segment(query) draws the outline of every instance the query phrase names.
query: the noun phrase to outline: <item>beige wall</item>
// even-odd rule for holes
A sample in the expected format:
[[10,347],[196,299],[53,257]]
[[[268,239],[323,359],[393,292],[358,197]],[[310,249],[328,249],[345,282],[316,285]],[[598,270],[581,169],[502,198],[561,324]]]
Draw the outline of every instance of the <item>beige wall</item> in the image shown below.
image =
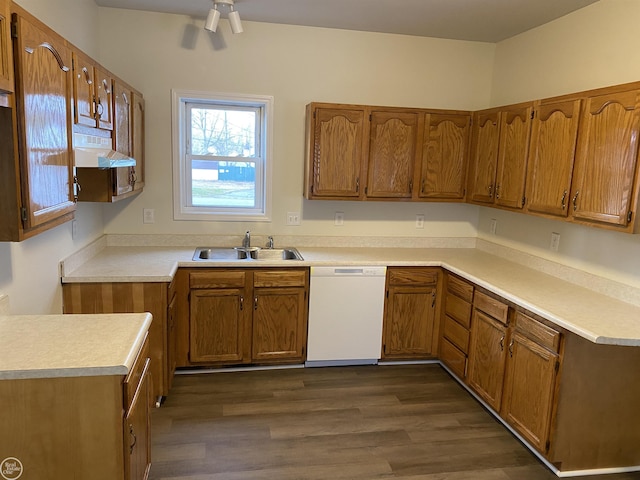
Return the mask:
[[[105,62],[144,93],[147,104],[147,185],[143,194],[134,200],[105,210],[106,232],[111,233],[221,233],[241,235],[247,228],[261,234],[286,235],[336,235],[475,236],[478,208],[470,205],[454,205],[304,201],[302,195],[304,160],[304,107],[310,101],[318,101],[443,108],[472,109],[486,107],[489,102],[494,45],[489,44],[370,33],[245,22],[245,32],[239,36],[231,34],[224,19],[217,35],[203,30],[204,19],[194,19],[184,16],[101,8],[100,13],[102,55]],[[274,95],[273,201],[272,222],[266,223],[172,221],[171,123],[170,96],[172,88],[184,90]],[[291,211],[302,212],[302,226],[292,228],[285,225],[286,214]],[[142,208],[155,208],[156,224],[147,226],[142,223]],[[344,227],[334,227],[333,220],[335,210],[345,212]],[[415,229],[415,214],[425,214],[426,223],[423,230]]]
[[[499,105],[552,96],[594,88],[640,80],[640,38],[637,33],[640,22],[640,2],[636,0],[601,0],[594,4],[553,22],[497,44],[492,93],[492,105]],[[640,287],[640,235],[629,235],[511,213],[482,207],[480,211],[479,237],[514,247],[601,275]],[[549,247],[551,232],[561,233],[559,253],[551,252]],[[489,234],[491,218],[498,220],[497,236]]]
[[[76,216],[78,229],[76,237],[72,238],[70,222],[23,242],[17,243],[0,242],[0,293],[9,295],[11,313],[58,313],[62,311],[62,302],[59,271],[59,261],[101,235],[103,231],[102,206],[90,204],[79,205]],[[98,9],[93,0],[18,0],[17,3],[80,48],[98,58],[97,18]]]

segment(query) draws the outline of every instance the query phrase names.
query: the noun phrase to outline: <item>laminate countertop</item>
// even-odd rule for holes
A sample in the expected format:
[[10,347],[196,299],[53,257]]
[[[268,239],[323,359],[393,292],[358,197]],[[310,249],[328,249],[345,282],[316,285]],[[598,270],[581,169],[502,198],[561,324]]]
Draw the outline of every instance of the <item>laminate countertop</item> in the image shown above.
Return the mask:
[[127,375],[133,364],[151,323],[152,318],[150,313],[128,314],[40,315],[10,315],[0,316],[0,380],[64,377],[113,375]]
[[63,264],[62,283],[129,282],[170,282],[179,267],[259,267],[369,265],[400,266],[433,266],[442,267],[507,300],[545,318],[561,327],[595,343],[634,346],[640,346],[640,307],[545,273],[473,248],[341,248],[337,247],[317,248],[298,247],[304,261],[275,261],[253,260],[223,261],[193,261],[194,247],[138,247],[108,246],[72,270],[66,271]]

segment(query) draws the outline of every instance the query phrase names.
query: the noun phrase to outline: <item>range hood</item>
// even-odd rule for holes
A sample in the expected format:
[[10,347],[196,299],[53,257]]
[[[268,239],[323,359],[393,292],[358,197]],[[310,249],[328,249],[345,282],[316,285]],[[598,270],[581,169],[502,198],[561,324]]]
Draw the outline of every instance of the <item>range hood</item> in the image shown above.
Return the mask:
[[73,133],[73,146],[75,162],[75,167],[107,169],[111,168],[136,166],[136,160],[133,158],[118,152],[111,148],[112,140],[110,138],[77,133]]

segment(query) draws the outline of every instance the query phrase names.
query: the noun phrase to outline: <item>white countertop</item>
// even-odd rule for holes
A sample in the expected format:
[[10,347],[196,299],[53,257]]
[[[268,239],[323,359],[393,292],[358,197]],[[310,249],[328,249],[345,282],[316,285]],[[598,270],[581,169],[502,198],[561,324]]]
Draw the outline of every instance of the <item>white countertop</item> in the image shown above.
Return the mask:
[[0,379],[16,379],[116,375],[127,375],[133,364],[151,323],[152,318],[149,313],[130,314],[42,315],[12,315],[0,316]]
[[619,300],[473,248],[341,248],[337,247],[321,248],[297,247],[305,261],[277,261],[273,262],[249,260],[228,262],[214,261],[192,261],[195,247],[127,247],[119,246],[106,248],[71,272],[65,272],[62,283],[103,282],[170,282],[178,267],[210,267],[215,266],[244,267],[359,265],[411,266],[440,266],[518,305],[555,323],[561,327],[595,343],[636,346],[640,346],[640,307]]

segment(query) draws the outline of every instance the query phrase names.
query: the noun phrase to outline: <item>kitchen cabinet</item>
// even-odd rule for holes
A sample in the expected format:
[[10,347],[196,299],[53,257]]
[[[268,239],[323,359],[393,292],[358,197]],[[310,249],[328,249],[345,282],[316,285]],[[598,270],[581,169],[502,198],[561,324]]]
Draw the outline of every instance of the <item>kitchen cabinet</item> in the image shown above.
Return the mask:
[[471,331],[469,358],[468,377],[469,386],[490,406],[499,413],[500,410],[507,352],[506,348],[508,340],[508,306],[501,301],[476,290],[474,297]]
[[169,304],[175,294],[174,283],[168,284],[164,282],[152,283],[130,282],[103,283],[65,283],[62,288],[64,313],[68,314],[119,313],[133,313],[150,312],[154,317],[149,331],[150,367],[150,373],[152,380],[152,397],[158,406],[161,398],[168,395],[175,367],[168,360],[176,354],[171,351],[172,341],[169,336],[168,315]]
[[431,200],[444,200],[449,201],[464,200],[466,191],[467,169],[470,143],[471,115],[467,112],[462,113],[426,113],[425,115],[420,174],[420,182],[419,197]]
[[623,231],[633,231],[633,217],[638,203],[638,174],[637,170],[638,140],[640,133],[640,88],[634,88],[625,90],[623,86],[606,92],[597,92],[587,97],[584,101],[578,136],[571,195],[571,219],[579,223],[596,224],[617,228]]
[[462,279],[449,273],[445,273],[445,279],[444,312],[442,316],[442,321],[440,343],[440,359],[451,371],[461,379],[466,379],[470,332],[474,286]]
[[[71,149],[71,53],[64,39],[14,4],[13,21],[15,25],[14,57],[16,89],[15,102],[15,121],[7,115],[1,120],[3,129],[15,132],[14,153],[3,151],[2,182],[3,199],[0,209],[2,241],[20,241],[72,219],[75,211],[73,184],[73,161]],[[46,130],[40,127],[46,123]]]
[[308,269],[287,268],[283,269],[208,269],[189,272],[189,361],[193,364],[301,363],[305,360],[308,302]]
[[74,104],[74,124],[109,130],[113,130],[113,102],[112,77],[90,57],[78,50],[73,50]]
[[508,349],[501,416],[538,451],[545,452],[549,446],[550,426],[556,386],[556,374],[560,365],[559,356],[561,333],[541,323],[521,312],[515,312],[514,325]]
[[413,191],[414,176],[418,146],[419,121],[420,115],[416,112],[400,110],[373,110],[370,114],[370,128],[368,168],[368,177],[365,193],[368,198],[411,198]]
[[307,155],[305,179],[305,198],[310,199],[363,199],[366,167],[366,157],[368,134],[368,120],[364,107],[344,105],[312,103],[307,106]]
[[570,100],[560,100],[542,101],[536,106],[532,127],[531,143],[527,177],[526,213],[548,215],[566,218],[569,211],[569,205],[575,153],[580,115],[581,98]]
[[132,88],[131,95],[131,149],[132,147],[131,156],[136,159],[136,165],[133,171],[133,187],[134,191],[141,191],[145,184],[145,103],[143,95]]
[[531,102],[477,112],[474,115],[474,132],[473,163],[470,190],[472,202],[493,204],[497,206],[514,209],[522,209],[525,198],[525,183],[533,106]]
[[436,322],[436,313],[439,307],[438,286],[440,279],[439,269],[424,267],[389,267],[387,271],[386,288],[383,322],[382,359],[407,359],[430,358],[437,356],[438,326]]
[[0,91],[9,92],[14,92],[13,65],[12,54],[11,31],[11,25],[10,8],[11,2],[8,0],[0,0]]

